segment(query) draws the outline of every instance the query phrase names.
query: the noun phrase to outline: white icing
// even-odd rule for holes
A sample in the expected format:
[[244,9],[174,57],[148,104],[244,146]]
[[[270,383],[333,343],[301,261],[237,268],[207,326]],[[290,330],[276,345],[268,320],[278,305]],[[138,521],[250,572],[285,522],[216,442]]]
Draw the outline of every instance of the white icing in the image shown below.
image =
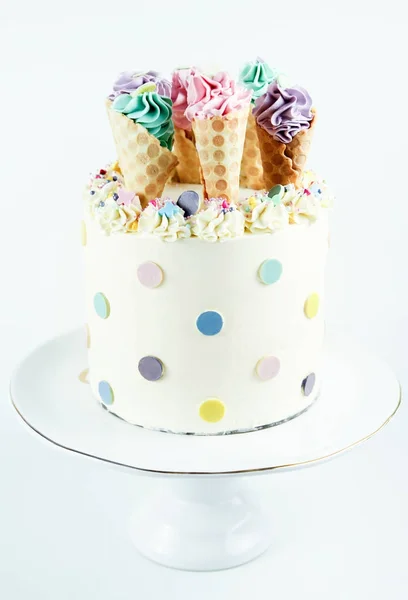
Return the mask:
[[169,218],[165,215],[160,215],[158,209],[150,203],[144,210],[139,220],[139,232],[144,233],[150,233],[162,239],[162,240],[172,242],[178,239],[187,238],[191,235],[190,225],[186,223],[182,209]]
[[[328,229],[324,211],[320,219],[277,230],[273,234],[243,235],[224,244],[210,244],[194,237],[165,245],[157,235],[103,235],[99,226],[88,213],[86,220],[88,238],[84,249],[86,268],[86,301],[91,344],[89,352],[90,381],[94,394],[98,397],[98,381],[105,380],[112,386],[115,400],[110,410],[129,422],[147,427],[182,432],[210,433],[258,427],[290,417],[309,406],[316,398],[321,380],[320,361],[324,328],[324,267],[326,258]],[[206,310],[216,310],[223,316],[224,326],[219,334],[211,337],[203,336],[196,328],[197,317]],[[164,274],[163,284],[151,290],[140,284],[137,275],[138,265],[149,261],[158,264]],[[138,372],[137,365],[142,356],[155,356],[164,363],[164,376],[157,382],[146,381]],[[212,396],[218,398],[226,405],[225,417],[217,423],[208,423],[199,418],[199,405]],[[261,283],[257,275],[260,265],[270,257],[282,262],[283,272],[279,281],[269,286]],[[280,373],[271,380],[261,381],[256,374],[256,366],[261,357],[276,356],[280,362]],[[110,317],[104,320],[97,316],[92,305],[95,292],[102,292],[110,302]],[[321,301],[319,312],[313,320],[304,316],[304,302],[311,293],[318,293]],[[301,381],[311,372],[316,372],[317,382],[312,394],[306,398],[301,392]],[[194,186],[171,186],[165,193],[176,199],[182,190]]]
[[223,241],[229,239],[242,236],[244,232],[244,216],[234,207],[222,209],[217,202],[213,201],[208,203],[206,207],[196,215],[191,218],[192,228],[193,234],[199,238],[209,242]]
[[245,217],[245,228],[252,233],[270,233],[283,228],[289,224],[289,215],[288,211],[284,205],[280,203],[275,206],[271,200],[266,200],[258,195],[254,195],[241,205],[241,209]]

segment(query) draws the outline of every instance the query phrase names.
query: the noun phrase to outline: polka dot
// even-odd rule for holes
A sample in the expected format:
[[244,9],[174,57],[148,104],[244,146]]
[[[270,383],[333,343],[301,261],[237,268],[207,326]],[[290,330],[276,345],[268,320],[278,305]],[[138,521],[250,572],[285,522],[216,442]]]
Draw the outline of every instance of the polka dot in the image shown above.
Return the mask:
[[163,363],[158,358],[151,356],[146,356],[139,360],[138,368],[140,373],[146,380],[151,381],[156,381],[160,379],[163,375],[164,370]]
[[282,274],[283,268],[281,262],[275,259],[266,259],[261,265],[258,272],[260,280],[265,284],[268,285],[275,283],[279,280]]
[[159,154],[160,152],[159,147],[153,144],[152,144],[148,146],[147,150],[147,154],[148,154],[150,158],[156,158]]
[[213,155],[215,160],[221,162],[224,160],[225,156],[224,152],[221,150],[216,150]]
[[310,373],[302,382],[301,387],[303,395],[307,397],[311,394],[313,390],[315,385],[316,377],[314,373]]
[[280,368],[280,363],[279,359],[273,356],[266,356],[259,360],[256,366],[256,372],[259,378],[264,381],[274,378],[279,372]]
[[141,163],[145,165],[146,165],[149,163],[150,159],[147,153],[141,153],[137,155],[137,160]]
[[89,325],[87,324],[85,325],[86,341],[86,347],[89,349],[91,345],[90,332]]
[[157,165],[151,164],[149,164],[146,169],[146,172],[147,176],[151,177],[155,177],[157,176],[159,172],[159,167],[158,169]]
[[149,288],[153,288],[157,287],[162,283],[163,279],[163,274],[162,270],[158,265],[153,262],[147,262],[140,264],[137,270],[137,275],[139,280],[141,284]]
[[319,308],[319,297],[317,293],[312,293],[306,300],[304,306],[304,312],[307,318],[311,319],[315,317],[317,315]]
[[226,167],[222,165],[216,165],[214,169],[215,174],[221,177],[225,175],[226,171]]
[[223,326],[223,321],[222,317],[218,312],[212,311],[207,311],[200,314],[196,322],[197,329],[204,335],[208,336],[212,336],[218,334],[221,330]]
[[81,223],[81,233],[80,231],[81,238],[81,242],[82,246],[86,246],[87,242],[87,231],[85,221],[82,220]]
[[89,372],[89,369],[87,368],[80,373],[78,377],[80,382],[85,384],[89,384],[88,376]]
[[98,391],[101,401],[106,405],[112,405],[114,401],[114,393],[112,388],[110,385],[107,381],[100,381],[98,385]]
[[216,188],[221,191],[225,191],[226,190],[228,186],[227,181],[223,180],[218,180],[216,183]]
[[94,307],[97,315],[103,319],[107,319],[110,314],[110,306],[109,302],[103,293],[99,292],[94,295]]
[[215,423],[220,421],[224,417],[225,411],[225,407],[222,401],[216,398],[212,398],[205,401],[200,405],[199,412],[200,417],[205,421],[211,423]]

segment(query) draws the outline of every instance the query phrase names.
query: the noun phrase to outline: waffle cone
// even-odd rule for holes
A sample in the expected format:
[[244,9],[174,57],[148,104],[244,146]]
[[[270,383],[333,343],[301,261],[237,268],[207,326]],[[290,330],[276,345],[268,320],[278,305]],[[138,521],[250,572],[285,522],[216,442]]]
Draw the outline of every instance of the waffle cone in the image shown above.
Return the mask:
[[179,182],[184,183],[199,184],[201,183],[200,172],[200,163],[194,141],[192,132],[190,137],[189,133],[175,126],[174,146],[173,151],[177,157],[179,162],[177,166],[177,173]]
[[248,188],[256,190],[260,190],[265,188],[262,162],[257,133],[255,118],[250,110],[248,117],[241,168],[240,177],[240,183],[241,187]]
[[111,101],[107,100],[108,114],[117,151],[120,168],[124,178],[126,188],[134,192],[138,195],[143,206],[153,199],[162,195],[166,182],[170,179],[178,161],[175,155],[166,148],[162,147],[158,139],[151,135],[143,126],[136,123],[122,114],[111,109]]
[[243,151],[249,107],[245,109],[234,111],[224,116],[218,116],[207,119],[195,119],[192,124],[196,142],[196,146],[200,162],[205,198],[224,198],[231,202],[237,202],[239,197],[239,188],[240,168]]
[[297,134],[289,144],[285,144],[276,140],[262,128],[258,124],[256,127],[263,166],[264,181],[266,189],[270,189],[277,184],[286,185],[292,182],[296,188],[300,186],[302,174],[306,163],[312,140],[316,118],[315,114],[309,128],[301,131]]

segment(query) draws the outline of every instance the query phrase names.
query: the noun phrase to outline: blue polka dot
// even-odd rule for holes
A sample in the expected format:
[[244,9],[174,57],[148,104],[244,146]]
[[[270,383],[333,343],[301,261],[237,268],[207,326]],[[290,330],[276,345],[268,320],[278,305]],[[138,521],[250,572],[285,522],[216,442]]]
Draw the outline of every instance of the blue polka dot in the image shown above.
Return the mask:
[[281,262],[275,259],[269,259],[264,261],[261,265],[259,269],[259,278],[264,284],[269,285],[277,282],[280,278],[282,274],[283,268]]
[[98,391],[102,402],[106,405],[112,405],[114,401],[114,393],[112,388],[108,382],[106,381],[100,381],[98,385]]
[[107,319],[110,314],[110,306],[109,302],[103,293],[99,292],[94,295],[94,307],[97,315],[103,319]]
[[196,322],[196,326],[201,333],[207,336],[212,336],[218,334],[221,330],[223,326],[223,321],[222,317],[218,312],[212,311],[207,311],[200,314]]

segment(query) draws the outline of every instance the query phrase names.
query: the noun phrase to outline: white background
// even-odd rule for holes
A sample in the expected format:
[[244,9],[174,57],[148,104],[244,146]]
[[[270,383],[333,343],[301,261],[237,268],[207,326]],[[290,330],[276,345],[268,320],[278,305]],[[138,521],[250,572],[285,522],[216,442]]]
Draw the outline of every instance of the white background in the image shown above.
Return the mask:
[[344,457],[314,469],[250,480],[269,494],[277,539],[270,552],[254,563],[232,571],[206,574],[178,573],[155,566],[137,556],[124,533],[131,506],[153,482],[113,471],[91,461],[62,452],[29,434],[12,412],[7,395],[9,375],[15,363],[40,341],[83,323],[81,257],[78,229],[82,189],[89,173],[114,158],[113,145],[102,101],[119,69],[157,68],[168,73],[175,67],[193,63],[236,71],[242,63],[259,55],[310,89],[319,117],[310,164],[325,177],[338,196],[332,220],[332,248],[327,275],[329,325],[351,332],[391,363],[403,385],[408,384],[406,340],[408,335],[407,234],[408,199],[407,194],[407,20],[403,13],[405,2],[249,1],[188,1],[44,2],[1,2],[0,47],[1,85],[0,102],[1,285],[0,514],[0,595],[8,600],[123,599],[183,599],[267,598],[317,600],[406,599],[408,580],[406,565],[408,528],[407,441],[406,407],[378,437]]

